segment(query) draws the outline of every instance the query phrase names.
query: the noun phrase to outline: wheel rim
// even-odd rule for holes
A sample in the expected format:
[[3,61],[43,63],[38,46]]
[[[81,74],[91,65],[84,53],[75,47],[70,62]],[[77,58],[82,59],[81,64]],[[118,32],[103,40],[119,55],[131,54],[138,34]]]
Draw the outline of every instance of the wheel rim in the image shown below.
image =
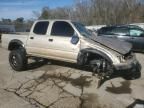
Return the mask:
[[11,63],[13,67],[17,67],[18,63],[16,55],[12,55],[11,59]]

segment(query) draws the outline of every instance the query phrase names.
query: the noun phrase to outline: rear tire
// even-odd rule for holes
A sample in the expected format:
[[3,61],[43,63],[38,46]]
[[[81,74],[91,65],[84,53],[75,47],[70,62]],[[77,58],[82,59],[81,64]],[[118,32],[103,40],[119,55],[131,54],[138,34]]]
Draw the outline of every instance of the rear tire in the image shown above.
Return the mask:
[[27,59],[25,51],[21,50],[23,49],[18,49],[16,50],[12,50],[9,55],[9,61],[10,65],[12,68],[13,69],[16,71],[22,71],[26,69],[27,65]]

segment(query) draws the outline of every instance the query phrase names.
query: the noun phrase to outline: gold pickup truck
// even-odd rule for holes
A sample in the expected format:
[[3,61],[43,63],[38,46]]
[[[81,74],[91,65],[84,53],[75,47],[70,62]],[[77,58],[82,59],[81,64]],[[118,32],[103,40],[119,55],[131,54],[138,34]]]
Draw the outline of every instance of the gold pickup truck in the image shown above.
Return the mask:
[[17,71],[21,71],[26,69],[28,58],[32,56],[36,57],[40,57],[42,58],[58,60],[66,62],[76,63],[78,65],[84,66],[88,66],[95,72],[101,73],[106,76],[111,75],[114,71],[112,70],[124,70],[129,69],[131,74],[135,74],[133,73],[137,70],[141,71],[140,70],[140,65],[136,59],[135,54],[131,52],[132,46],[132,45],[128,43],[114,39],[110,39],[105,37],[98,37],[87,30],[83,24],[76,22],[68,20],[37,20],[33,25],[29,34],[21,33],[23,34],[2,34],[2,47],[7,49],[10,51],[9,58],[9,62],[12,68]]

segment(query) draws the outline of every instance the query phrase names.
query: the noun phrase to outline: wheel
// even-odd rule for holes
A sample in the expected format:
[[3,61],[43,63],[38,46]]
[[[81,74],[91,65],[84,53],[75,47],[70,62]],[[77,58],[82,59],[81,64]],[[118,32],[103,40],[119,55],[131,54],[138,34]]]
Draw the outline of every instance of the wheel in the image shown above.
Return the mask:
[[27,61],[26,53],[22,50],[20,49],[16,50],[14,50],[10,52],[9,57],[9,61],[10,65],[14,70],[18,71],[22,71],[26,69]]

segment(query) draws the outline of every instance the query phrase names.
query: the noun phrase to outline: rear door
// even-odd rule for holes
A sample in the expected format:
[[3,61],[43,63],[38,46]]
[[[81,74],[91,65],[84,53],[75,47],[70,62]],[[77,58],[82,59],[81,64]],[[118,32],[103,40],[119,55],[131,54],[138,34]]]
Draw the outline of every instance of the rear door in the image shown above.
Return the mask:
[[39,22],[38,22],[34,25],[33,30],[32,32],[31,30],[31,33],[27,41],[27,45],[26,49],[27,47],[27,52],[30,54],[34,55],[38,55],[43,56],[48,54],[47,52],[48,48],[48,44],[49,44],[48,40],[48,36],[47,32],[49,27],[49,22],[47,21],[41,21]]

